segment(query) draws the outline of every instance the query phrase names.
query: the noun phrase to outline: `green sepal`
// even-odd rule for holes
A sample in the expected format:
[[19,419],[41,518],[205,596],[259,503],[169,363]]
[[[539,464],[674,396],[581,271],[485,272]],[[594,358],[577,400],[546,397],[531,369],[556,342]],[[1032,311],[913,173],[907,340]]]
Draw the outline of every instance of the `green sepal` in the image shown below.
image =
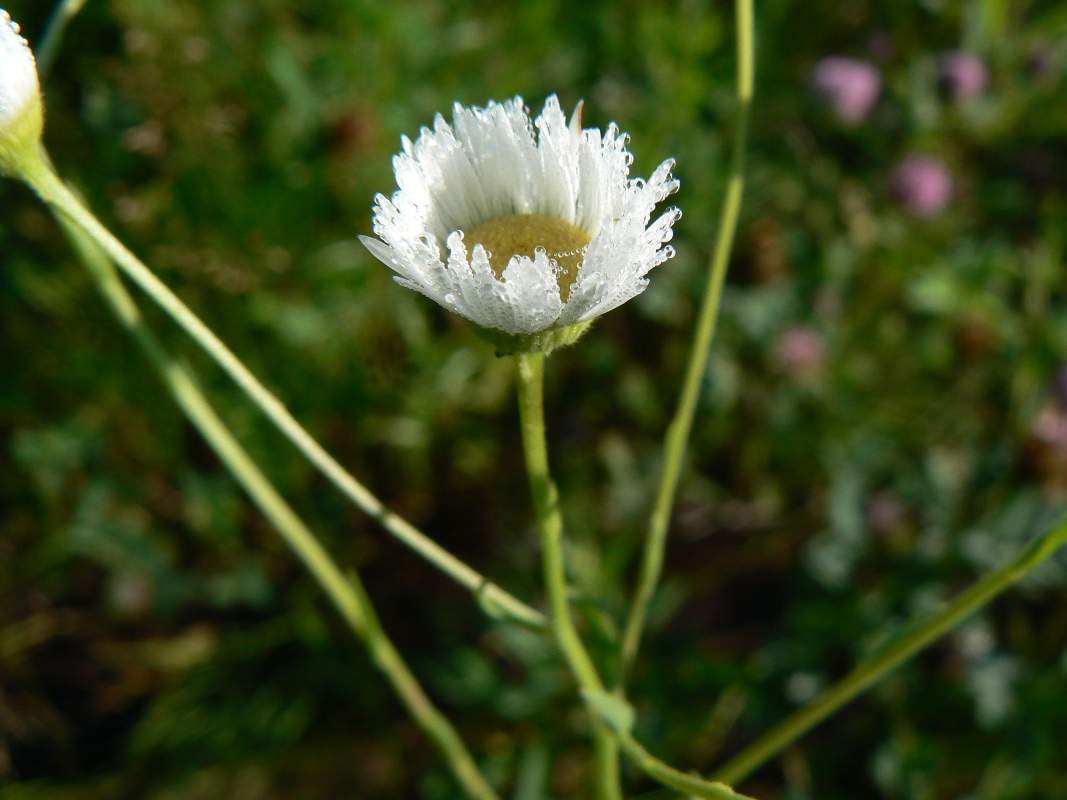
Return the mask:
[[476,326],[479,335],[490,342],[496,350],[498,356],[534,353],[539,352],[548,355],[560,348],[575,344],[588,330],[592,324],[592,320],[556,328],[551,328],[534,334],[524,335],[512,335],[500,330]]
[[40,142],[43,134],[43,108],[39,95],[31,99],[19,115],[0,128],[0,175],[21,178],[40,166],[41,160]]

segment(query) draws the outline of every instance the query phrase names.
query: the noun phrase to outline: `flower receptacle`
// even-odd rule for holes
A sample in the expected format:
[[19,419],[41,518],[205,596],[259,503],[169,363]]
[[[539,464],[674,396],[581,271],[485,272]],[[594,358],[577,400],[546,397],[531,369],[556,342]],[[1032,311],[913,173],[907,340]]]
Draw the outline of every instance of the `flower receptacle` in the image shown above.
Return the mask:
[[40,143],[43,133],[44,113],[35,58],[18,26],[4,10],[0,8],[0,174],[26,178],[42,165]]
[[538,352],[548,355],[557,350],[575,343],[592,327],[593,319],[532,334],[514,335],[501,330],[475,326],[480,336],[490,342],[494,347],[498,356],[518,355]]

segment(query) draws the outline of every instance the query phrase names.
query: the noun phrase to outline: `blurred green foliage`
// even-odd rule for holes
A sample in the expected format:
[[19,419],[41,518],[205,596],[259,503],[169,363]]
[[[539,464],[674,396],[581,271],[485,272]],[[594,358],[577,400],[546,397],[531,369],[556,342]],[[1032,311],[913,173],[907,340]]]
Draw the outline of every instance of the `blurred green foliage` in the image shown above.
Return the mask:
[[[759,54],[748,191],[720,329],[674,523],[667,572],[632,688],[641,739],[678,766],[706,769],[819,691],[906,621],[1003,559],[1067,507],[1067,387],[1056,388],[1067,345],[1064,251],[1067,235],[1067,10],[1054,0],[917,0],[850,3],[765,0],[757,5]],[[549,433],[569,527],[572,574],[593,648],[608,653],[623,613],[721,200],[733,87],[732,8],[709,0],[519,3],[339,0],[93,0],[74,24],[46,91],[50,153],[102,216],[279,394],[317,437],[392,507],[515,593],[537,598],[537,553],[519,448],[510,361],[496,358],[462,322],[392,281],[354,238],[369,231],[373,193],[393,191],[390,154],[454,101],[479,104],[520,92],[534,109],[554,91],[568,108],[584,97],[587,126],[616,121],[633,136],[636,175],[675,155],[682,184],[676,258],[656,271],[648,291],[549,362]],[[111,318],[46,212],[23,187],[0,184],[0,796],[5,800],[105,798],[452,798],[458,790],[361,651],[172,404]],[[759,798],[1066,798],[1067,560],[1062,557],[760,771],[744,788]],[[570,681],[544,639],[488,622],[463,593],[345,504],[166,320],[145,305],[167,342],[192,362],[235,431],[342,563],[359,566],[391,634],[507,797],[581,797],[586,744]],[[809,86],[815,62],[835,53],[876,63],[885,87],[868,120],[846,125]],[[921,220],[893,201],[893,167],[914,152],[942,159],[955,187],[945,210]],[[959,102],[938,88],[938,54],[960,48],[979,56],[989,68],[989,86],[976,98]],[[9,0],[8,8],[34,42],[52,8],[42,0]],[[631,774],[633,791],[654,788]]]

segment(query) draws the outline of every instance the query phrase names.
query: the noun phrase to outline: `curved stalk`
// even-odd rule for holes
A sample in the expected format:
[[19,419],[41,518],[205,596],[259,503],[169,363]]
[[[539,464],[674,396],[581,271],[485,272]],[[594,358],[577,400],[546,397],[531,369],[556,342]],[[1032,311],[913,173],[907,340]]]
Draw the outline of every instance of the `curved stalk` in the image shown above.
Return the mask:
[[484,609],[495,615],[541,629],[547,628],[544,615],[505,591],[435,542],[401,517],[391,512],[316,441],[277,398],[244,365],[237,357],[185,304],[87,210],[46,164],[43,157],[22,176],[46,203],[80,228],[111,258],[118,267],[172,317],[236,383],[303,455],[357,506],[403,543],[474,594]]
[[736,0],[737,58],[737,93],[738,97],[729,180],[703,302],[676,413],[668,429],[664,444],[662,473],[650,521],[635,593],[623,634],[619,685],[623,685],[639,649],[648,609],[661,575],[671,512],[679,482],[683,460],[690,435],[700,390],[716,328],[723,286],[738,220],[744,188],[744,168],[748,123],[754,87],[754,23],[753,0]]
[[710,800],[754,800],[736,792],[724,782],[705,780],[696,775],[681,772],[651,754],[628,733],[618,733],[619,739],[623,751],[631,762],[649,777],[668,787],[692,797]]
[[40,44],[36,49],[36,59],[39,76],[43,82],[54,65],[67,26],[86,4],[89,0],[60,0],[52,14],[41,37]]
[[876,655],[851,671],[848,675],[738,754],[715,772],[715,778],[731,784],[741,780],[830,715],[875,684],[889,672],[939,638],[964,619],[1010,587],[1067,543],[1067,520],[1064,520],[1035,540],[1006,565],[984,576],[938,611],[915,623]]
[[192,372],[171,356],[146,325],[139,310],[105,255],[66,217],[59,217],[120,324],[130,333],[190,422],[195,426],[219,458],[318,583],[354,634],[363,642],[377,667],[389,682],[414,720],[439,750],[467,795],[474,800],[500,800],[478,769],[476,763],[451,723],[434,705],[383,630],[357,573],[343,574],[331,557],[235,438],[199,388]]

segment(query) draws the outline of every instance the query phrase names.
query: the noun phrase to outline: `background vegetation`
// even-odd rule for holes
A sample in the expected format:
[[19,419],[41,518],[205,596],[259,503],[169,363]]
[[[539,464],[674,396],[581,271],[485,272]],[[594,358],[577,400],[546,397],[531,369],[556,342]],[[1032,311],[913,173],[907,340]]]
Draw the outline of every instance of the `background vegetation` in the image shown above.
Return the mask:
[[[832,681],[906,619],[999,563],[1067,506],[1067,306],[1063,269],[1067,230],[1067,8],[1051,0],[869,0],[858,3],[760,1],[759,51],[748,192],[717,342],[673,527],[665,582],[632,686],[643,741],[680,766],[708,769]],[[710,0],[517,3],[343,0],[93,0],[74,23],[47,92],[49,150],[97,211],[270,384],[329,449],[399,512],[521,597],[537,597],[538,556],[519,443],[510,360],[498,358],[458,319],[395,283],[354,238],[370,229],[372,194],[394,190],[390,155],[438,111],[520,93],[535,110],[554,91],[568,108],[584,97],[586,125],[618,124],[633,135],[636,175],[675,155],[682,184],[676,258],[655,272],[650,289],[549,362],[549,432],[569,526],[573,575],[593,640],[609,644],[623,613],[722,195],[733,87],[732,8]],[[181,416],[108,312],[45,210],[25,189],[0,184],[0,798],[453,798],[459,791],[351,637]],[[1063,556],[755,775],[743,788],[759,798],[1067,798],[1067,610]],[[506,792],[518,800],[580,796],[586,747],[570,680],[545,640],[488,622],[463,593],[346,504],[159,313],[145,307],[167,340],[188,357],[242,439],[341,561],[359,566],[395,640]],[[815,63],[829,54],[868,60],[885,85],[870,116],[848,123],[810,86]],[[943,210],[919,217],[904,204],[896,164],[916,153],[942,160],[953,186]],[[988,85],[967,99],[939,79],[939,57],[962,49],[988,66]],[[52,3],[8,0],[32,42],[39,37]]]

